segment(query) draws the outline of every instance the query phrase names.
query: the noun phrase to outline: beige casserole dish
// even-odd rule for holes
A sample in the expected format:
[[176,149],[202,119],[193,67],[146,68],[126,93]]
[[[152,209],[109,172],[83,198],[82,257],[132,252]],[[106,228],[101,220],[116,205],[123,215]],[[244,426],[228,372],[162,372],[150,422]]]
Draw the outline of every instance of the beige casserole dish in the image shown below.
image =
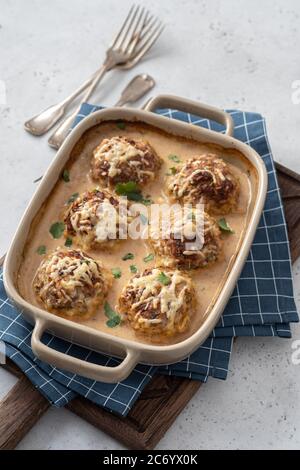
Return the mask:
[[[157,365],[174,363],[184,359],[199,347],[208,337],[217,323],[236,284],[248,254],[264,205],[267,188],[267,175],[263,161],[255,151],[243,143],[233,138],[233,122],[230,115],[218,109],[177,97],[164,95],[152,99],[143,110],[116,108],[111,108],[98,111],[85,118],[70,134],[57,154],[42,180],[20,223],[7,254],[4,267],[4,281],[7,294],[22,312],[25,318],[34,325],[32,337],[32,349],[38,358],[57,367],[95,380],[114,383],[125,379],[138,363]],[[139,123],[180,139],[191,139],[196,142],[217,145],[230,152],[239,152],[251,169],[253,190],[251,194],[251,208],[243,236],[238,245],[234,259],[226,273],[226,277],[207,314],[199,326],[187,336],[172,344],[153,344],[112,334],[93,328],[89,325],[72,321],[50,313],[25,299],[18,290],[17,277],[23,254],[33,220],[57,183],[75,145],[86,132],[100,124],[121,120],[130,123]],[[57,351],[40,341],[45,331],[79,345],[110,355],[122,358],[122,362],[116,367],[102,366],[84,361]],[[222,123],[226,128],[225,134],[219,133],[150,112],[159,108],[170,108],[180,110]]]

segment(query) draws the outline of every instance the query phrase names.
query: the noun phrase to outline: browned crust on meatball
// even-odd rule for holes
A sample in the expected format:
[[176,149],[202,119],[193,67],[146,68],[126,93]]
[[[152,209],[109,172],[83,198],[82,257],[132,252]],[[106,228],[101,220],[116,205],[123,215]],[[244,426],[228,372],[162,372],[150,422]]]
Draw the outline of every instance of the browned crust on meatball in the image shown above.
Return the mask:
[[47,311],[70,319],[79,320],[84,320],[92,317],[103,303],[111,283],[111,279],[108,273],[102,266],[100,262],[93,259],[79,250],[70,250],[63,248],[58,248],[47,256],[43,260],[38,268],[33,281],[33,289],[38,300]]
[[[146,269],[143,273],[135,275],[125,286],[119,299],[118,308],[120,312],[124,315],[132,328],[140,335],[149,337],[153,341],[158,342],[162,341],[166,338],[175,336],[180,333],[187,331],[190,325],[190,318],[194,312],[196,303],[195,298],[195,291],[191,280],[188,275],[182,272],[161,267],[161,268]],[[172,309],[172,304],[170,292],[165,295],[169,288],[174,292],[174,303],[180,299],[180,303],[174,315],[168,318]],[[166,286],[159,282],[152,279],[157,279],[162,271],[170,280],[170,285]],[[164,306],[166,297],[168,299],[167,308]],[[177,282],[173,283],[176,276]]]
[[[110,139],[104,139],[98,147],[93,151],[93,155],[91,165],[92,176],[95,180],[99,180],[107,186],[132,181],[142,185],[154,179],[161,166],[162,161],[151,146],[146,142],[140,140],[136,140],[121,136],[117,136]],[[125,159],[119,157],[117,147],[121,145],[123,150],[130,147],[132,154]],[[110,157],[113,153],[113,158]]]
[[226,214],[236,208],[239,194],[239,186],[238,181],[225,161],[213,154],[207,154],[202,156],[191,158],[178,169],[178,171],[170,181],[168,187],[168,191],[171,197],[183,203],[204,203],[206,211],[215,214]]
[[[192,239],[188,239],[183,235],[179,238],[175,236],[174,232],[170,231],[168,237],[158,239],[150,238],[149,243],[158,257],[159,262],[162,266],[166,266],[183,270],[189,270],[208,267],[218,261],[222,253],[222,247],[221,232],[215,220],[204,212],[204,228],[201,241],[203,237],[203,246],[198,250],[196,237]],[[192,248],[190,244],[194,245]]]

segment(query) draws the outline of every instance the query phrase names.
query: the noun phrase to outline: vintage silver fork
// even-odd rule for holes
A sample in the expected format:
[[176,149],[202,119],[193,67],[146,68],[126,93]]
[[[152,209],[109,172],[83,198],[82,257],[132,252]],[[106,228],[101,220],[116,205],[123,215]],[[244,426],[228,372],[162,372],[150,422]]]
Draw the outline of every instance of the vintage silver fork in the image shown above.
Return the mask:
[[[131,68],[138,63],[141,59],[154,44],[162,32],[164,27],[160,21],[149,14],[149,12],[143,8],[132,6],[126,19],[106,54],[106,58],[103,64],[97,72],[71,95],[60,103],[49,108],[25,123],[25,129],[30,132],[36,135],[41,135],[51,128],[64,114],[70,103],[81,93],[88,87],[89,87],[82,101],[87,101],[106,72],[115,68],[126,70]],[[48,143],[57,149],[63,141],[78,111],[76,108],[76,111],[70,115],[50,138]]]

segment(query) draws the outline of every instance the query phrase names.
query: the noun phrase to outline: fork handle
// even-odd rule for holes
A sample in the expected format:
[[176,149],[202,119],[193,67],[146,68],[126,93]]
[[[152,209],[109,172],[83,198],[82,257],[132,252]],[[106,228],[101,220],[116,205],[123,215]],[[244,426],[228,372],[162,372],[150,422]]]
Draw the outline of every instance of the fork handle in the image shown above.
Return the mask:
[[90,85],[100,69],[99,69],[80,86],[72,93],[66,98],[62,101],[56,104],[49,107],[33,117],[24,123],[24,128],[29,132],[34,135],[39,136],[45,133],[55,125],[58,121],[65,113],[67,108],[72,101],[78,96]]
[[48,141],[49,145],[55,149],[59,149],[66,137],[81,107],[82,103],[88,101],[90,97],[101,80],[104,76],[106,72],[110,69],[105,63],[99,70],[94,77],[78,108],[66,118],[50,137]]

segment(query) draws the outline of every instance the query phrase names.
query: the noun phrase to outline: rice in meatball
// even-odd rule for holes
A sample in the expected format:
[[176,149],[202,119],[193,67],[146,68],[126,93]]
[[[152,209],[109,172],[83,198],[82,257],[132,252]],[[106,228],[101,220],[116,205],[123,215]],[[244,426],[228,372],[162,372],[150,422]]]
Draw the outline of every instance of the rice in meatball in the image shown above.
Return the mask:
[[65,229],[65,237],[71,237],[76,244],[86,250],[93,248],[102,248],[113,247],[115,243],[120,237],[120,232],[123,217],[127,218],[127,222],[131,221],[130,211],[125,205],[123,213],[120,210],[120,199],[106,190],[94,189],[96,190],[86,192],[79,196],[70,206],[66,212],[64,217]]
[[92,165],[92,175],[94,179],[99,180],[107,186],[132,181],[142,185],[154,179],[161,166],[161,160],[153,149],[148,143],[141,140],[135,140],[120,136],[116,136],[109,139],[104,139],[98,147],[93,151]]
[[44,259],[38,268],[33,281],[33,287],[37,298],[46,310],[69,318],[82,319],[86,319],[92,317],[103,303],[108,291],[110,284],[110,279],[108,274],[103,268],[101,263],[88,256],[80,250],[70,250],[62,248],[58,248]]
[[201,156],[190,159],[179,168],[177,173],[172,178],[168,186],[168,191],[172,198],[181,202],[194,204],[199,203],[205,203],[205,211],[217,214],[226,214],[236,208],[239,192],[239,185],[237,180],[229,167],[225,161],[213,154],[206,154]]
[[190,322],[190,318],[194,311],[195,307],[195,294],[193,285],[191,279],[185,274],[177,270],[161,268],[146,269],[142,274],[138,274],[130,280],[124,288],[119,299],[119,311],[124,314],[132,328],[138,333],[149,336],[159,338],[175,336],[176,334],[185,332],[189,328]]
[[174,268],[188,270],[206,267],[216,262],[220,256],[222,249],[221,232],[215,220],[205,212],[201,214],[201,219],[198,220],[196,210],[192,209],[186,213],[186,217],[178,217],[170,227],[164,232],[160,226],[158,230],[150,230],[150,234],[149,243],[158,258],[158,264]]

